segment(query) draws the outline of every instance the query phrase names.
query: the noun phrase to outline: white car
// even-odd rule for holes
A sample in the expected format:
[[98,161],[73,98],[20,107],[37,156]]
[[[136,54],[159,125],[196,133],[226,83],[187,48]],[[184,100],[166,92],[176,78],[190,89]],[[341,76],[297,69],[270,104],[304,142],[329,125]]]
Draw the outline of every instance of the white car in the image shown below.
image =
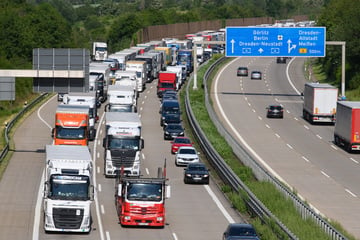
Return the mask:
[[179,148],[175,156],[175,164],[176,166],[185,165],[185,166],[189,164],[190,163],[196,163],[200,161],[199,156],[199,154],[194,147],[187,146],[183,146]]

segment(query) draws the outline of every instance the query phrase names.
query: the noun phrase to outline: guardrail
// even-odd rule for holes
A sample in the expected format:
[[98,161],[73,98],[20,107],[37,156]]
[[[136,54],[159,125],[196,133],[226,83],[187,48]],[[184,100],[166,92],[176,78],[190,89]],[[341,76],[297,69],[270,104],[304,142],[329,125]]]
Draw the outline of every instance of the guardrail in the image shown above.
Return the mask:
[[5,139],[6,143],[5,147],[2,150],[0,154],[0,162],[2,162],[9,150],[10,143],[9,142],[9,133],[12,128],[17,121],[28,111],[46,96],[49,94],[47,93],[43,93],[34,100],[24,108],[9,122],[7,124],[5,127],[4,134]]
[[[212,121],[217,128],[218,132],[222,135],[231,147],[235,155],[246,165],[251,168],[256,177],[260,180],[268,181],[272,183],[288,198],[293,201],[296,208],[304,219],[310,218],[315,222],[334,240],[344,240],[348,239],[339,232],[328,222],[307,205],[298,197],[293,193],[277,179],[271,175],[248,154],[245,148],[240,145],[222,125],[214,111],[210,103],[207,86],[207,81],[210,75],[216,66],[225,60],[227,58],[223,57],[215,62],[206,72],[204,76],[203,82],[205,94],[205,104],[210,117]],[[292,232],[265,207],[237,176],[212,146],[205,135],[195,117],[192,110],[188,92],[190,84],[187,84],[185,103],[186,113],[190,123],[201,146],[208,159],[224,182],[230,185],[231,188],[238,193],[245,192],[248,197],[247,203],[251,210],[261,219],[268,218],[275,222],[286,235],[291,239],[298,239]]]

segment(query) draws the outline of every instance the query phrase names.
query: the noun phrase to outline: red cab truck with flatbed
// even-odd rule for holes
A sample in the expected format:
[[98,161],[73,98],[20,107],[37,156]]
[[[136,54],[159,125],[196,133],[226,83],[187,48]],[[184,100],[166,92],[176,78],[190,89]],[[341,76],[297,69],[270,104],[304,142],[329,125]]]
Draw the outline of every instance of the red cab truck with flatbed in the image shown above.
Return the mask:
[[165,166],[163,173],[161,168],[158,168],[158,176],[155,178],[131,177],[121,174],[116,178],[115,191],[115,202],[119,220],[119,223],[123,226],[139,226],[158,227],[163,228],[165,225],[165,199],[170,197],[170,187],[167,183]]
[[177,88],[177,84],[178,78],[177,80],[177,75],[175,72],[165,71],[160,71],[159,74],[157,89],[157,93],[158,97],[162,97],[162,93],[167,90],[178,90]]
[[334,143],[337,145],[342,147],[349,152],[354,151],[360,151],[360,102],[344,101],[338,101],[337,106],[337,119],[335,124],[334,135]]

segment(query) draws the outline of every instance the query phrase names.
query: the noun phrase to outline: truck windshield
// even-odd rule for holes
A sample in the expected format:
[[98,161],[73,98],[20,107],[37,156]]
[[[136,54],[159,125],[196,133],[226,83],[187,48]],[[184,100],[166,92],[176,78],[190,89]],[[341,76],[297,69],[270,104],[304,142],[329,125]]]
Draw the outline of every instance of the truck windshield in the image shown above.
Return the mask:
[[60,126],[56,126],[56,138],[61,139],[82,139],[86,138],[86,131],[85,127],[75,128],[65,128]]
[[54,200],[88,200],[89,198],[89,181],[88,177],[81,177],[83,178],[78,180],[76,179],[60,179],[62,176],[57,175],[56,178],[51,178],[50,182],[50,186],[49,197],[50,198]]
[[172,83],[161,82],[159,87],[162,88],[174,88],[174,84]]
[[111,112],[133,112],[133,108],[132,105],[110,105],[109,110]]
[[139,143],[140,145],[140,143],[139,139],[132,139],[114,138],[110,138],[109,148],[112,149],[124,149],[139,150],[140,148]]
[[153,201],[160,202],[162,199],[162,185],[157,183],[130,183],[127,187],[127,195],[126,195],[128,200],[147,201]]

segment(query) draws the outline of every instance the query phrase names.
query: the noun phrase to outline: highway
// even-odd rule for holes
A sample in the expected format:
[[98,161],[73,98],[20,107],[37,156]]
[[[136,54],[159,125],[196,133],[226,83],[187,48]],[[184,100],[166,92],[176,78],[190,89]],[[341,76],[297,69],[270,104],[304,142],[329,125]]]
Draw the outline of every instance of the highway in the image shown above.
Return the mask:
[[[302,67],[303,58],[293,59],[287,64],[277,64],[274,58],[237,58],[224,67],[213,83],[212,90],[212,96],[217,113],[223,124],[239,142],[247,148],[249,153],[269,171],[293,189],[301,197],[320,213],[333,220],[337,221],[349,232],[360,239],[360,228],[358,222],[360,215],[360,187],[358,183],[360,179],[359,170],[360,154],[350,154],[333,144],[333,135],[334,125],[312,125],[302,118],[302,99],[299,93],[303,91],[305,80]],[[285,107],[284,119],[266,119],[266,107],[273,103],[280,103]],[[250,80],[250,77],[236,77],[236,69],[240,66],[248,66],[250,75],[251,70],[260,70],[263,74],[263,80]]]
[[148,239],[167,240],[172,239],[177,240],[194,239],[203,240],[220,239],[222,234],[229,222],[241,222],[241,218],[228,202],[216,185],[211,180],[209,185],[184,185],[183,180],[183,168],[174,166],[174,156],[170,152],[170,142],[163,140],[163,132],[160,126],[159,108],[160,102],[156,95],[156,81],[148,84],[146,89],[140,96],[138,109],[141,116],[145,146],[143,152],[142,175],[156,177],[158,167],[163,167],[165,158],[167,161],[167,175],[171,189],[171,198],[166,201],[167,216],[166,225],[164,229],[140,228],[124,228],[119,225],[114,203],[114,179],[105,178],[103,174],[103,153],[102,140],[104,136],[104,117],[103,106],[99,113],[100,119],[98,123],[96,140],[89,145],[95,165],[95,172],[94,179],[96,195],[92,210],[92,230],[89,234],[57,233],[45,234],[43,228],[42,198],[43,190],[43,174],[45,162],[44,148],[46,144],[52,144],[51,129],[54,125],[56,107],[58,103],[55,96],[33,112],[18,126],[13,139],[15,143],[14,153],[0,183],[0,239],[107,239],[124,239],[129,240]]

